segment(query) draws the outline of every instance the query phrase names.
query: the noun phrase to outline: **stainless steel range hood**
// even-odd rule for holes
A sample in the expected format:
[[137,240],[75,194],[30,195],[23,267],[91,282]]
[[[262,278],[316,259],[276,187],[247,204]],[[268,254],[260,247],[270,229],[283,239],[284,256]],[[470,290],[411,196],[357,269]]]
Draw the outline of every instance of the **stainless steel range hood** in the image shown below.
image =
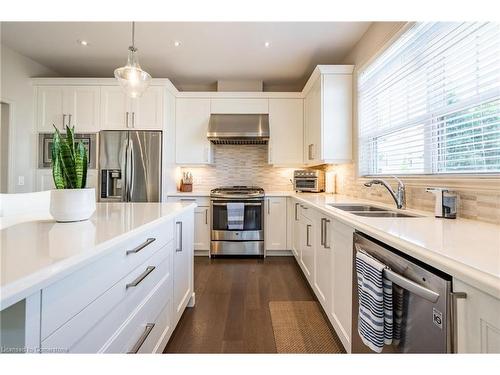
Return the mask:
[[207,137],[212,143],[217,144],[267,144],[269,137],[269,121],[268,114],[212,114],[210,118]]

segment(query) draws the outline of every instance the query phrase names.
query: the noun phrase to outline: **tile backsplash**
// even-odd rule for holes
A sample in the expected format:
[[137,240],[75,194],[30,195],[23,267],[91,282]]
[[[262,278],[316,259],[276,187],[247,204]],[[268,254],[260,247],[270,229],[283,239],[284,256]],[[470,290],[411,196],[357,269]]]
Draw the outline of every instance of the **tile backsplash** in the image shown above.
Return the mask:
[[[459,196],[459,202],[458,213],[459,217],[493,223],[500,224],[500,185],[498,190],[487,190],[452,188]],[[356,172],[354,164],[322,166],[322,169],[336,171],[336,192],[340,194],[392,204],[393,200],[385,188],[379,185],[374,185],[370,188],[364,187],[362,183],[356,179]],[[406,199],[407,207],[420,210],[433,212],[435,199],[434,195],[426,192],[425,187],[408,185],[406,188]],[[393,179],[386,179],[390,182]]]
[[193,187],[193,191],[207,191],[216,187],[231,185],[244,185],[259,186],[263,188],[267,191],[293,191],[293,187],[290,181],[293,177],[293,170],[296,168],[286,168],[274,167],[268,163],[268,145],[214,145],[214,164],[210,166],[196,167],[185,167],[181,168],[181,173],[187,171],[191,172],[194,180]]

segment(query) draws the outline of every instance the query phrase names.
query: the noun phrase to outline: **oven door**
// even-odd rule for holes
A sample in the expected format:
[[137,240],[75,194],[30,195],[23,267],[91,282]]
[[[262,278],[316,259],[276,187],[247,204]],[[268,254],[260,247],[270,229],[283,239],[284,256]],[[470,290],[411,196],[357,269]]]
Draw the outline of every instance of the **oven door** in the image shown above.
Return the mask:
[[[264,241],[264,233],[263,229],[264,225],[263,220],[263,200],[211,200],[212,212],[212,233],[211,237],[212,241]],[[227,204],[230,202],[240,202],[244,204],[244,222],[242,230],[238,230],[228,229],[228,217]]]
[[297,191],[304,191],[317,192],[318,190],[318,179],[316,178],[295,178],[294,183],[296,192]]

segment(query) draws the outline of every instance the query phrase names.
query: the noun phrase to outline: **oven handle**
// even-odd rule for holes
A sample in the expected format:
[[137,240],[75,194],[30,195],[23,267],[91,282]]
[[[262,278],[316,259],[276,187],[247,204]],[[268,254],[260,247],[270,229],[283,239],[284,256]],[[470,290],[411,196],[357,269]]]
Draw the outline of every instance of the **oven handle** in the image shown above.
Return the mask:
[[[402,276],[388,268],[384,269],[384,276],[389,280],[398,285],[404,289],[425,299],[433,303],[434,303],[440,298],[440,294],[433,291],[409,279]],[[359,245],[360,244],[354,243],[356,250],[361,252],[366,253]]]
[[[253,203],[241,202],[246,206],[262,206],[262,203]],[[227,203],[217,203],[213,202],[212,205],[215,206],[227,206]]]

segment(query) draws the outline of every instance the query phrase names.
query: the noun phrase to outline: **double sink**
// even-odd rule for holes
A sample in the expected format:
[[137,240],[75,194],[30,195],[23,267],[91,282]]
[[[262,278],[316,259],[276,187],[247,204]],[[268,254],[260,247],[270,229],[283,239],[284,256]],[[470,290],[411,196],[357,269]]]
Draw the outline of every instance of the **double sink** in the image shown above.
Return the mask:
[[370,205],[341,203],[330,203],[329,206],[345,211],[358,216],[370,217],[385,218],[415,218],[421,216],[412,214],[399,212]]

